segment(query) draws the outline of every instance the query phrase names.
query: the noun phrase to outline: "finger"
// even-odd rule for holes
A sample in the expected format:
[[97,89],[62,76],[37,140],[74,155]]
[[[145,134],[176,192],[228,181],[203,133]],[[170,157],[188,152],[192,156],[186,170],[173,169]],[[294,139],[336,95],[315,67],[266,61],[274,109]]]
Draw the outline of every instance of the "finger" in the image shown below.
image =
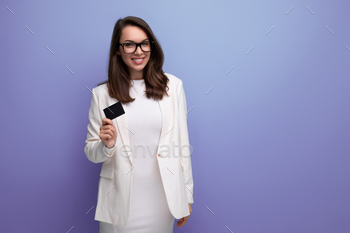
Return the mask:
[[108,132],[112,134],[112,135],[116,134],[116,130],[114,126],[107,125],[109,126],[105,126],[101,127],[101,132]]
[[108,125],[104,125],[106,126],[101,126],[100,129],[101,131],[106,130],[110,130],[114,133],[116,133],[116,128],[114,126]]
[[100,136],[102,136],[108,139],[115,137],[116,133],[114,132],[112,131],[114,130],[108,129],[106,130],[101,130],[100,132]]
[[102,120],[102,124],[105,125],[113,125],[113,124],[112,120],[111,120],[107,118],[103,118]]
[[103,134],[107,134],[113,137],[115,133],[116,132],[111,129],[107,129],[105,130],[101,130],[102,135]]
[[115,126],[114,125],[106,124],[107,125],[103,125],[99,128],[106,129],[111,128],[115,128]]
[[183,225],[184,218],[182,218],[177,222],[177,226],[180,227]]
[[184,217],[184,218],[181,224],[183,225],[186,224],[189,218],[189,215],[188,217]]
[[108,134],[103,134],[102,137],[104,140],[110,140],[114,137]]
[[187,223],[187,222],[189,218],[188,217],[184,219],[184,224]]
[[181,221],[178,221],[176,225],[177,227],[181,227],[182,225],[181,226]]
[[184,222],[182,221],[180,222],[178,222],[177,225],[178,227],[182,227],[184,224]]
[[101,134],[100,137],[102,140],[109,140],[113,137],[111,135],[107,134]]

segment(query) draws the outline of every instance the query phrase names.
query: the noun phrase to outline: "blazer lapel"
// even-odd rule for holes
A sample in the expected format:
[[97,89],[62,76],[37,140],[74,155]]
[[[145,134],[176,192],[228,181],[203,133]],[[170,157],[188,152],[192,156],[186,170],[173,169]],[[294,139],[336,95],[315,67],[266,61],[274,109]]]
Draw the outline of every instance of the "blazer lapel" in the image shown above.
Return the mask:
[[[171,115],[171,109],[172,105],[170,100],[171,98],[167,96],[163,96],[163,99],[157,101],[159,105],[161,111],[162,117],[162,126],[160,139],[159,143],[161,143],[163,138],[168,132],[165,131],[169,128],[169,122]],[[126,113],[114,119],[116,120],[117,130],[119,130],[124,148],[130,150],[131,147],[130,142],[129,131],[127,128],[127,113]],[[128,153],[128,157],[132,165],[133,165],[132,153]],[[125,111],[125,104],[121,103]],[[128,144],[128,148],[124,147]]]
[[172,120],[172,116],[171,115],[173,111],[172,110],[173,106],[171,101],[171,97],[165,96],[164,95],[162,100],[158,100],[159,106],[161,110],[162,116],[162,126],[160,138],[158,143],[158,147],[162,145],[163,145],[163,140],[166,134],[170,132],[168,132],[170,121],[171,118]]
[[[127,127],[127,115],[126,113],[116,118],[117,129],[119,132],[122,140],[123,146],[124,144],[124,151],[126,148],[128,152],[129,151],[130,145],[129,133]],[[132,160],[132,155],[131,157],[129,153],[128,156],[130,160],[131,163],[133,163]],[[125,105],[122,103],[121,103],[124,110],[125,110]],[[126,147],[125,146],[128,145],[128,148]]]

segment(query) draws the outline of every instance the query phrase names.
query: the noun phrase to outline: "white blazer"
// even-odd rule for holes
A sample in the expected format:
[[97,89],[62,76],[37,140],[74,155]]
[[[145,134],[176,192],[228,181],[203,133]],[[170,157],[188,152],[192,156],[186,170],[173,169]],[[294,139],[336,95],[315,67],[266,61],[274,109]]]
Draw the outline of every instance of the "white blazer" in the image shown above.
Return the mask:
[[[87,127],[87,137],[85,144],[84,152],[89,160],[94,163],[103,163],[101,168],[97,203],[95,215],[95,220],[123,226],[127,223],[129,215],[132,190],[133,164],[132,153],[130,149],[129,132],[127,128],[127,113],[124,114],[112,120],[117,132],[117,136],[115,148],[110,156],[105,152],[106,147],[99,137],[102,120],[105,116],[103,109],[118,102],[118,100],[110,97],[108,93],[107,84],[103,84],[92,89],[93,94],[89,111],[89,123]],[[192,149],[189,143],[188,129],[187,124],[187,108],[185,95],[182,80],[168,73],[164,73],[169,78],[168,87],[168,91],[169,97],[165,95],[162,100],[158,101],[162,116],[162,127],[161,134],[157,151],[157,159],[168,205],[172,215],[177,219],[190,215],[188,204],[194,203],[193,198],[193,181],[191,161],[191,157]]]

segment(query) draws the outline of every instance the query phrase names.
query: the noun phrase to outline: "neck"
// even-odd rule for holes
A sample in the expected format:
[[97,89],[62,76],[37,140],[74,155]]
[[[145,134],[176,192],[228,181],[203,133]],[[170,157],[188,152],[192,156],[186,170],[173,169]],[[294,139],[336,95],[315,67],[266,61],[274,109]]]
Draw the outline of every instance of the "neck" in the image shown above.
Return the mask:
[[139,80],[143,79],[143,70],[139,71],[130,71],[130,78],[133,80]]

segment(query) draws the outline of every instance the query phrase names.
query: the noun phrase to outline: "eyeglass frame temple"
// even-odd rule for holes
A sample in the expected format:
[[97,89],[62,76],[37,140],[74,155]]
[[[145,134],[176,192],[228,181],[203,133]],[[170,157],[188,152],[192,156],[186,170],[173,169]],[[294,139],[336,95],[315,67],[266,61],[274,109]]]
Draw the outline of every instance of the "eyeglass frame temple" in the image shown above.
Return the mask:
[[135,52],[139,46],[140,48],[143,52],[148,52],[152,51],[153,47],[152,48],[154,41],[152,40],[148,42],[152,43],[151,44],[151,50],[149,51],[144,51],[141,46],[142,43],[145,43],[143,42],[139,43],[131,42],[134,43],[136,45],[135,50],[131,53],[126,53],[124,49],[124,45],[127,43],[131,43],[130,42],[122,43],[118,43],[120,44],[118,45],[123,47],[123,52],[127,54],[130,54],[135,53]]

